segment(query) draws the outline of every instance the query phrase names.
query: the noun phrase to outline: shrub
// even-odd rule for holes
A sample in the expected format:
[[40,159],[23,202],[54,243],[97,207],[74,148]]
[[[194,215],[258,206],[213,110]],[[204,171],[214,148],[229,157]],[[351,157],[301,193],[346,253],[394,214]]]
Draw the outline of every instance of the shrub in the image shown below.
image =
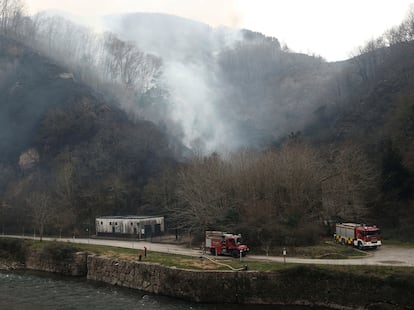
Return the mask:
[[44,256],[55,260],[63,260],[70,259],[74,253],[78,252],[80,250],[79,249],[72,245],[57,242],[53,242],[44,246],[42,253]]
[[16,239],[0,238],[0,258],[10,260],[15,260],[19,262],[23,262],[25,261],[26,251],[26,247],[27,249],[26,243],[22,240]]

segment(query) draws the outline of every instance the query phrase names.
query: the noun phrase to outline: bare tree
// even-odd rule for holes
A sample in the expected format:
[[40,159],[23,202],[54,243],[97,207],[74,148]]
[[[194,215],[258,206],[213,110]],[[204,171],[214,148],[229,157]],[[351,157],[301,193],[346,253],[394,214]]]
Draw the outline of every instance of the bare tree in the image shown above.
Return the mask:
[[202,157],[194,158],[190,165],[178,172],[177,189],[176,193],[178,202],[170,210],[177,223],[181,223],[182,227],[192,230],[202,231],[206,229],[233,229],[238,227],[250,232],[261,240],[266,239],[267,246],[273,242],[262,237],[268,235],[275,237],[276,233],[286,229],[295,230],[304,223],[313,223],[318,224],[321,217],[322,196],[319,180],[323,174],[323,170],[316,150],[304,144],[295,143],[287,146],[277,151],[270,151],[263,153],[253,153],[245,152],[230,156],[224,160],[216,154],[206,158]]
[[51,200],[49,195],[45,192],[34,192],[30,194],[27,202],[31,208],[32,212],[33,221],[34,227],[38,229],[40,237],[40,241],[42,241],[45,225],[49,224],[52,218],[53,214],[53,210],[51,206]]
[[110,79],[119,81],[125,88],[129,89],[134,88],[140,91],[146,88],[146,80],[150,79],[156,75],[160,67],[161,63],[157,57],[145,55],[133,42],[125,42],[121,40],[115,35],[111,33],[105,33],[104,38],[105,55],[104,57],[106,72]]
[[0,0],[0,31],[4,34],[9,35],[7,34],[15,35],[18,31],[18,27],[21,25],[23,17],[24,5],[21,0]]
[[170,206],[170,211],[178,226],[180,226],[194,232],[200,233],[209,228],[218,228],[224,224],[229,210],[234,207],[228,185],[229,167],[227,163],[221,159],[219,155],[215,154],[206,158],[194,158],[189,166],[178,173],[177,188],[177,195],[179,203]]
[[324,219],[360,220],[366,216],[368,204],[377,198],[378,184],[379,175],[376,171],[374,163],[369,159],[360,147],[351,143],[347,143],[331,151],[329,160],[331,164],[325,175],[320,180],[323,197],[323,215]]

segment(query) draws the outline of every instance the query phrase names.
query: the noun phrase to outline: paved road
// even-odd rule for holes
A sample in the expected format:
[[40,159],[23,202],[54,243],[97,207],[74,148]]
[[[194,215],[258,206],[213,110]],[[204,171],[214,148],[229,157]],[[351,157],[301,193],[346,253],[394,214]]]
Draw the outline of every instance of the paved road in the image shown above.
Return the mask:
[[[384,245],[376,250],[367,251],[369,255],[361,258],[337,259],[305,259],[289,257],[286,257],[286,262],[293,263],[319,264],[342,265],[366,265],[389,266],[403,266],[414,267],[414,248],[404,248]],[[266,256],[251,256],[255,258],[253,259],[262,260],[276,261],[283,262],[283,257],[272,257],[268,259]]]
[[[392,266],[405,266],[414,267],[414,248],[405,248],[384,245],[376,250],[368,251],[369,255],[362,258],[338,259],[315,259],[297,258],[286,256],[286,262],[290,263],[311,264],[349,265],[369,265]],[[54,239],[52,238],[42,238],[45,240],[55,240],[65,242],[70,242],[84,244],[89,244],[113,246],[120,247],[137,249],[142,249],[146,247],[148,251],[152,251],[193,256],[199,256],[202,254],[200,250],[190,249],[179,245],[169,244],[153,243],[145,241],[124,241],[118,240],[75,238],[77,239],[69,238]],[[284,257],[270,256],[248,255],[244,260],[254,260],[284,262]],[[8,237],[23,238],[22,236],[6,236]]]

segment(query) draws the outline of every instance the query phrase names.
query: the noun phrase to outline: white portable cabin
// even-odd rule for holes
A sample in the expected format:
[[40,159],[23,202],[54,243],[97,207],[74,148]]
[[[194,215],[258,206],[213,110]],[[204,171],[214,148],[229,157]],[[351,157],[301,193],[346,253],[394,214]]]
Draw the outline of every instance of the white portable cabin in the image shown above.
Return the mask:
[[99,236],[113,236],[134,237],[139,239],[144,238],[161,235],[164,231],[164,216],[133,216],[129,215],[127,216],[104,216],[96,218],[96,234]]

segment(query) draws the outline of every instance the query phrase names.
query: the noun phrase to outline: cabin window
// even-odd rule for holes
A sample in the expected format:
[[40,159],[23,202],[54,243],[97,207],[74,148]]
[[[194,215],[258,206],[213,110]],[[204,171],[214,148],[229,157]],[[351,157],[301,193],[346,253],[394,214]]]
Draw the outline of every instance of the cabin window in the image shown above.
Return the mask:
[[133,223],[131,221],[130,225],[133,226]]
[[116,223],[115,221],[115,225],[118,225],[117,221]]
[[112,225],[112,222],[109,222],[109,225]]
[[101,220],[100,224],[103,225],[103,222]]

